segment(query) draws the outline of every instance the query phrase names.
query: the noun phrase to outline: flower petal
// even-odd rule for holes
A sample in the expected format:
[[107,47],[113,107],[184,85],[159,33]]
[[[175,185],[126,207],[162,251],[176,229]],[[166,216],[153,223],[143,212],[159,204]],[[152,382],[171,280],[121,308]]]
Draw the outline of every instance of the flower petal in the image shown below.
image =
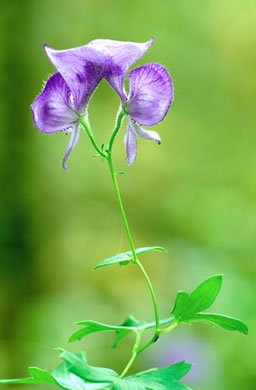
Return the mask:
[[171,79],[166,69],[162,65],[154,63],[150,63],[137,68],[132,71],[129,76],[130,84],[130,93],[126,109],[133,119],[142,125],[151,126],[164,119],[167,113],[174,96],[174,92]]
[[97,51],[93,48],[87,45],[71,49],[63,50],[56,50],[45,44],[45,50],[49,58],[58,71],[62,76],[71,90],[74,100],[74,108],[84,113],[86,105],[95,89],[103,77],[106,63],[104,54]]
[[105,73],[105,77],[110,84],[119,95],[124,103],[127,100],[124,88],[124,84],[125,76],[128,71],[129,67],[142,57],[152,44],[153,43],[153,39],[144,43],[128,42],[110,40],[98,39],[91,42],[87,45],[100,51],[105,54],[108,58],[108,66]]
[[62,165],[64,170],[66,171],[68,170],[67,165],[67,161],[72,151],[75,147],[78,141],[80,133],[78,127],[80,126],[76,123],[73,128],[70,138],[69,143],[67,149],[63,158]]
[[141,127],[139,127],[136,123],[132,123],[133,127],[137,134],[141,137],[148,140],[152,140],[155,141],[160,145],[162,141],[160,136],[157,132],[153,131],[149,131],[144,129]]
[[137,138],[136,133],[130,121],[129,121],[126,132],[124,140],[126,152],[127,158],[126,156],[126,161],[128,165],[131,165],[136,160],[137,154]]
[[35,100],[31,106],[34,122],[35,124],[41,131],[49,133],[63,130],[68,127],[73,125],[77,119],[77,115],[70,106],[70,102],[71,92],[61,75],[57,73],[48,79],[43,90]]

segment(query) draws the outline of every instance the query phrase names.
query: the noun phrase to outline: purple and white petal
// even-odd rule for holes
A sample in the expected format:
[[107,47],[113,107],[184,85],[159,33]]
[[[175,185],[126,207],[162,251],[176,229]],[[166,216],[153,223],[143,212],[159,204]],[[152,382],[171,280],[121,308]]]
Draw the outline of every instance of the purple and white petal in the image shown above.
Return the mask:
[[131,122],[132,121],[129,121],[125,135],[124,140],[126,152],[126,161],[128,165],[131,165],[136,160],[137,154],[137,138],[136,133]]
[[124,103],[127,100],[126,95],[124,88],[124,82],[126,74],[130,66],[132,66],[135,62],[141,58],[153,43],[153,39],[144,43],[128,42],[100,39],[92,41],[87,45],[96,49],[105,54],[108,62],[108,65],[106,70],[105,77],[110,84],[119,95]]
[[87,45],[71,49],[63,50],[56,50],[45,44],[45,50],[49,58],[58,71],[62,76],[71,90],[74,100],[74,109],[78,110],[80,113],[84,113],[86,105],[95,89],[103,77],[106,64],[105,55],[97,51],[93,48]]
[[66,171],[68,170],[67,165],[67,161],[72,151],[75,147],[78,141],[80,133],[79,130],[79,125],[76,123],[73,127],[69,142],[69,143],[64,156],[63,158],[62,165],[64,170]]
[[162,141],[160,135],[155,131],[150,131],[146,130],[141,127],[139,127],[136,123],[132,123],[131,121],[131,124],[138,135],[143,138],[148,140],[152,140],[155,141],[160,145]]
[[130,84],[130,92],[126,108],[127,111],[135,121],[143,125],[151,126],[164,119],[173,100],[174,95],[174,91],[171,79],[166,69],[162,65],[154,63],[149,64],[137,68],[132,71],[129,76]]
[[43,90],[31,105],[32,112],[35,125],[43,132],[50,133],[63,130],[73,125],[77,119],[77,115],[71,107],[71,92],[61,75],[58,72],[48,79]]

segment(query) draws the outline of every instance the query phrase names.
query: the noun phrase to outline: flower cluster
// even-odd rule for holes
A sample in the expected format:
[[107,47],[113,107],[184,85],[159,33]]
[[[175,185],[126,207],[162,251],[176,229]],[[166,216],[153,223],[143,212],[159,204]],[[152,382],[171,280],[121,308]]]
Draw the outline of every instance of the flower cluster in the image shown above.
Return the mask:
[[47,81],[43,90],[31,105],[35,125],[43,132],[48,133],[63,131],[72,134],[63,160],[63,168],[67,170],[67,160],[71,152],[77,143],[79,136],[79,130],[80,118],[87,115],[87,109],[90,98],[103,77],[120,96],[123,111],[128,117],[128,123],[125,138],[125,145],[128,165],[135,161],[137,152],[137,134],[145,139],[153,140],[160,144],[161,138],[157,132],[145,130],[141,126],[152,126],[164,119],[173,99],[173,86],[167,70],[160,64],[152,63],[141,66],[131,71],[129,75],[129,93],[127,94],[124,84],[129,69],[136,61],[140,59],[152,44],[153,40],[143,43],[126,42],[98,39],[90,42],[84,46],[66,50],[56,50],[45,44],[45,51],[57,71]]

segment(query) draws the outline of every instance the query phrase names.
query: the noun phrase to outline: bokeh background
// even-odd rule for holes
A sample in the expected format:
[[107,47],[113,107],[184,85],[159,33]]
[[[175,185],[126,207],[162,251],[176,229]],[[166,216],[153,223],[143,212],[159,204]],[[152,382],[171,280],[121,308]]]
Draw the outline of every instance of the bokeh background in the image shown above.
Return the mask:
[[[52,370],[58,362],[55,346],[67,347],[73,351],[86,350],[90,363],[122,370],[129,356],[132,339],[124,340],[118,350],[111,350],[112,334],[97,335],[70,346],[66,340],[76,328],[75,321],[89,319],[118,324],[130,313],[142,320],[153,320],[152,304],[143,279],[135,267],[112,267],[96,271],[92,269],[99,260],[128,248],[106,165],[93,156],[94,152],[84,134],[70,159],[68,174],[62,171],[61,160],[69,138],[63,134],[44,135],[34,127],[29,106],[41,88],[43,82],[54,69],[43,51],[44,42],[61,49],[82,45],[95,38],[106,38],[143,42],[155,36],[155,43],[139,64],[152,61],[164,64],[170,71],[175,87],[175,100],[165,121],[155,127],[163,139],[162,147],[139,139],[138,161],[131,167],[126,167],[123,143],[124,127],[116,143],[114,157],[118,169],[126,171],[119,179],[136,246],[161,245],[168,248],[169,254],[149,254],[142,259],[149,272],[160,303],[161,317],[169,315],[177,289],[192,290],[200,281],[214,273],[224,273],[223,288],[213,310],[236,316],[249,323],[250,333],[246,336],[203,325],[182,326],[161,340],[136,361],[133,371],[167,364],[184,358],[194,364],[191,374],[185,381],[198,390],[251,390],[255,388],[255,279],[253,257],[255,246],[255,128],[255,3],[251,0],[192,0],[123,1],[107,0],[11,0],[1,0],[0,5],[0,182],[0,377],[23,377],[29,364]],[[91,123],[98,141],[106,143],[112,130],[119,103],[118,98],[106,83],[102,83],[91,100],[89,112]]]

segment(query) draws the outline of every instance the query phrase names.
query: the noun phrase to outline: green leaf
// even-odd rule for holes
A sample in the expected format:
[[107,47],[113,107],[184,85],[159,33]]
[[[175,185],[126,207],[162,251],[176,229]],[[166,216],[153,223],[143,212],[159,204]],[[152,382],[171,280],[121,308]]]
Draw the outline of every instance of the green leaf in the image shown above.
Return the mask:
[[[57,369],[52,372],[52,374],[59,385],[59,386],[67,390],[98,390],[106,388],[104,387],[109,387],[109,383],[94,383],[86,382],[81,378],[70,371],[68,367],[69,367],[68,363],[64,362],[64,363],[60,365]],[[78,356],[85,361],[86,361],[84,356],[81,352],[76,355]]]
[[[106,379],[110,377],[110,372],[114,380],[118,375],[113,371],[108,369],[91,367],[87,364],[84,353],[72,354],[62,350],[63,358],[67,359],[51,373],[36,367],[30,367],[28,370],[31,377],[20,379],[0,380],[0,384],[39,384],[52,384],[57,385],[67,390],[100,390],[105,388],[109,388],[111,381]],[[81,375],[76,374],[75,371],[80,374],[79,370],[83,370],[83,374],[96,380],[92,382],[83,379]],[[100,373],[104,378],[104,380],[98,381]]]
[[60,356],[68,365],[68,369],[73,373],[83,379],[87,381],[94,382],[108,382],[112,383],[115,379],[115,378],[119,377],[117,373],[111,369],[99,367],[93,367],[88,364],[79,356],[63,349],[59,349],[61,352]]
[[214,275],[203,282],[190,294],[184,291],[180,291],[178,292],[172,312],[177,322],[187,322],[204,321],[213,324],[215,324],[227,330],[234,330],[246,334],[248,333],[248,328],[246,324],[239,320],[222,314],[202,313],[201,312],[210,307],[215,300],[220,290],[222,282],[222,275]]
[[248,328],[246,324],[240,320],[229,316],[217,314],[205,313],[198,313],[200,314],[196,314],[188,321],[204,321],[213,324],[215,324],[227,330],[233,331],[237,331],[246,334],[248,334]]
[[[98,263],[95,267],[95,269],[111,265],[118,263],[121,265],[125,265],[129,263],[133,258],[133,256],[132,251],[126,251],[128,252],[120,253],[105,259]],[[147,247],[139,248],[135,250],[136,255],[140,255],[148,252],[153,251],[167,252],[166,248],[155,246],[153,247]]]
[[[121,325],[110,325],[94,321],[81,321],[76,324],[84,327],[76,332],[70,337],[69,341],[72,342],[77,340],[81,340],[82,338],[94,333],[99,332],[110,331],[114,331],[116,334],[114,342],[112,347],[116,348],[121,340],[132,332],[136,333],[137,332],[141,332],[145,330],[155,328],[155,322],[151,322],[147,323],[140,321],[136,319],[132,316],[128,316],[125,320]],[[160,325],[170,325],[174,320],[174,316],[168,318],[160,320]]]
[[82,338],[87,336],[90,334],[97,332],[109,331],[113,331],[118,333],[122,333],[123,332],[128,334],[132,332],[132,331],[136,332],[138,327],[139,327],[144,324],[144,323],[137,320],[133,317],[129,316],[122,325],[110,325],[94,321],[81,321],[76,324],[81,325],[85,327],[81,329],[76,332],[70,337],[69,341],[71,342],[82,339]]
[[174,315],[177,321],[181,321],[188,320],[195,314],[204,310],[211,306],[215,300],[220,290],[222,282],[222,275],[215,275],[207,279],[196,288],[190,295],[184,291],[180,291],[177,296],[172,314]]
[[51,374],[51,373],[45,370],[35,367],[29,367],[28,371],[31,376],[31,377],[24,378],[20,379],[16,379],[0,380],[0,384],[20,384],[24,383],[29,384],[29,383],[36,384],[55,384],[56,386],[56,382],[54,378]]
[[181,378],[187,374],[191,367],[191,365],[183,361],[164,368],[152,370],[123,378],[115,381],[113,387],[114,390],[143,390],[147,389],[160,390],[184,390],[189,388],[178,381]]

